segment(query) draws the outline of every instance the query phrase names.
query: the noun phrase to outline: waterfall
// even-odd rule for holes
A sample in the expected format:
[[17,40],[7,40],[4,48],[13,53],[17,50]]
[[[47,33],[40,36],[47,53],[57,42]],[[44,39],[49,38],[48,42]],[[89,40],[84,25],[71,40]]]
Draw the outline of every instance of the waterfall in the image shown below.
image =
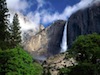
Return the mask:
[[61,46],[61,52],[65,52],[67,49],[67,36],[66,38],[67,34],[67,22],[66,22],[63,33],[62,41]]

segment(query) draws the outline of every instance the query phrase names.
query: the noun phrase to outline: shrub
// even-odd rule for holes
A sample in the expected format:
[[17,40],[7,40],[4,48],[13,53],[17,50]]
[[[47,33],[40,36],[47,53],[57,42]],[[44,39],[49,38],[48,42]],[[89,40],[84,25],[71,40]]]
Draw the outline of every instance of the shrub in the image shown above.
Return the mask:
[[0,50],[0,75],[40,75],[42,71],[42,67],[38,64],[34,62],[33,61],[32,57],[26,52],[21,48],[20,47],[16,47],[16,48],[8,50],[3,50],[5,51]]
[[[95,33],[94,34],[84,35],[79,36],[75,41],[73,44],[72,48],[68,51],[68,52],[71,57],[75,58],[78,63],[77,65],[72,66],[68,68],[66,67],[60,70],[59,75],[100,75],[100,35]],[[67,55],[66,56],[67,58]]]
[[[69,51],[76,59],[76,60],[84,62],[82,61],[88,61],[89,62],[90,60],[90,63],[92,59],[95,63],[96,62],[96,59],[100,58],[100,35],[99,35],[95,33],[94,34],[84,35],[79,36],[75,41],[72,47]],[[93,60],[94,58],[95,60]]]

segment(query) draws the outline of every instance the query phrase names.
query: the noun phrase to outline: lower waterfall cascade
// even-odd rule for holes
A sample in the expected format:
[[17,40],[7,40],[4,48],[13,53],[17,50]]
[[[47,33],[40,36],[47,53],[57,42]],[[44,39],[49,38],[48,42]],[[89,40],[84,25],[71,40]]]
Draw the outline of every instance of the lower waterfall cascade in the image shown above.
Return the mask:
[[67,34],[67,22],[66,22],[63,33],[62,42],[60,46],[61,46],[61,51],[59,52],[65,52],[67,49],[67,36],[66,38]]

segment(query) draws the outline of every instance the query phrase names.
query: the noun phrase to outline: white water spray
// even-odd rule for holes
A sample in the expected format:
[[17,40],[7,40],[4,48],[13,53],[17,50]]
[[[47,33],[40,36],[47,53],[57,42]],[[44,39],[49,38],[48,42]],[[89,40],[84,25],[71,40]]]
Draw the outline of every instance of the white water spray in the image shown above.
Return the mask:
[[66,22],[63,33],[62,41],[61,46],[61,52],[65,52],[67,49],[67,36],[66,38],[67,34],[67,22]]

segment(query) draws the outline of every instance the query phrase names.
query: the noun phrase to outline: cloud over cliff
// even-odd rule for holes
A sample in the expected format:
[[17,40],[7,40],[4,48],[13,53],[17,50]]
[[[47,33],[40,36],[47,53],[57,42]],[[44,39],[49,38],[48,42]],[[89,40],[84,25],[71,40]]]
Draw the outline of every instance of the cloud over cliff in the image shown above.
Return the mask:
[[[34,0],[29,0],[31,1],[25,0],[7,0],[7,5],[9,9],[11,14],[11,18],[10,21],[12,21],[12,18],[15,12],[18,12],[22,14],[25,14],[25,18],[26,16],[27,18],[28,19],[33,23],[29,25],[33,25],[31,26],[35,27],[42,23],[43,24],[45,25],[59,19],[66,20],[72,15],[70,14],[72,14],[77,11],[81,9],[85,8],[89,6],[95,2],[100,2],[100,0],[80,0],[80,2],[72,6],[70,6],[66,5],[65,9],[60,13],[57,11],[52,12],[53,9],[52,8],[51,9],[52,5],[49,1],[43,0],[36,0],[36,1]],[[28,11],[29,8],[36,3],[37,2],[37,7],[34,11],[34,13],[32,10]],[[27,25],[26,28],[25,27],[21,25],[23,29],[29,29],[28,28],[28,26],[30,30],[31,27]],[[46,10],[45,7],[47,6],[49,6]],[[24,26],[24,23],[23,24]]]

